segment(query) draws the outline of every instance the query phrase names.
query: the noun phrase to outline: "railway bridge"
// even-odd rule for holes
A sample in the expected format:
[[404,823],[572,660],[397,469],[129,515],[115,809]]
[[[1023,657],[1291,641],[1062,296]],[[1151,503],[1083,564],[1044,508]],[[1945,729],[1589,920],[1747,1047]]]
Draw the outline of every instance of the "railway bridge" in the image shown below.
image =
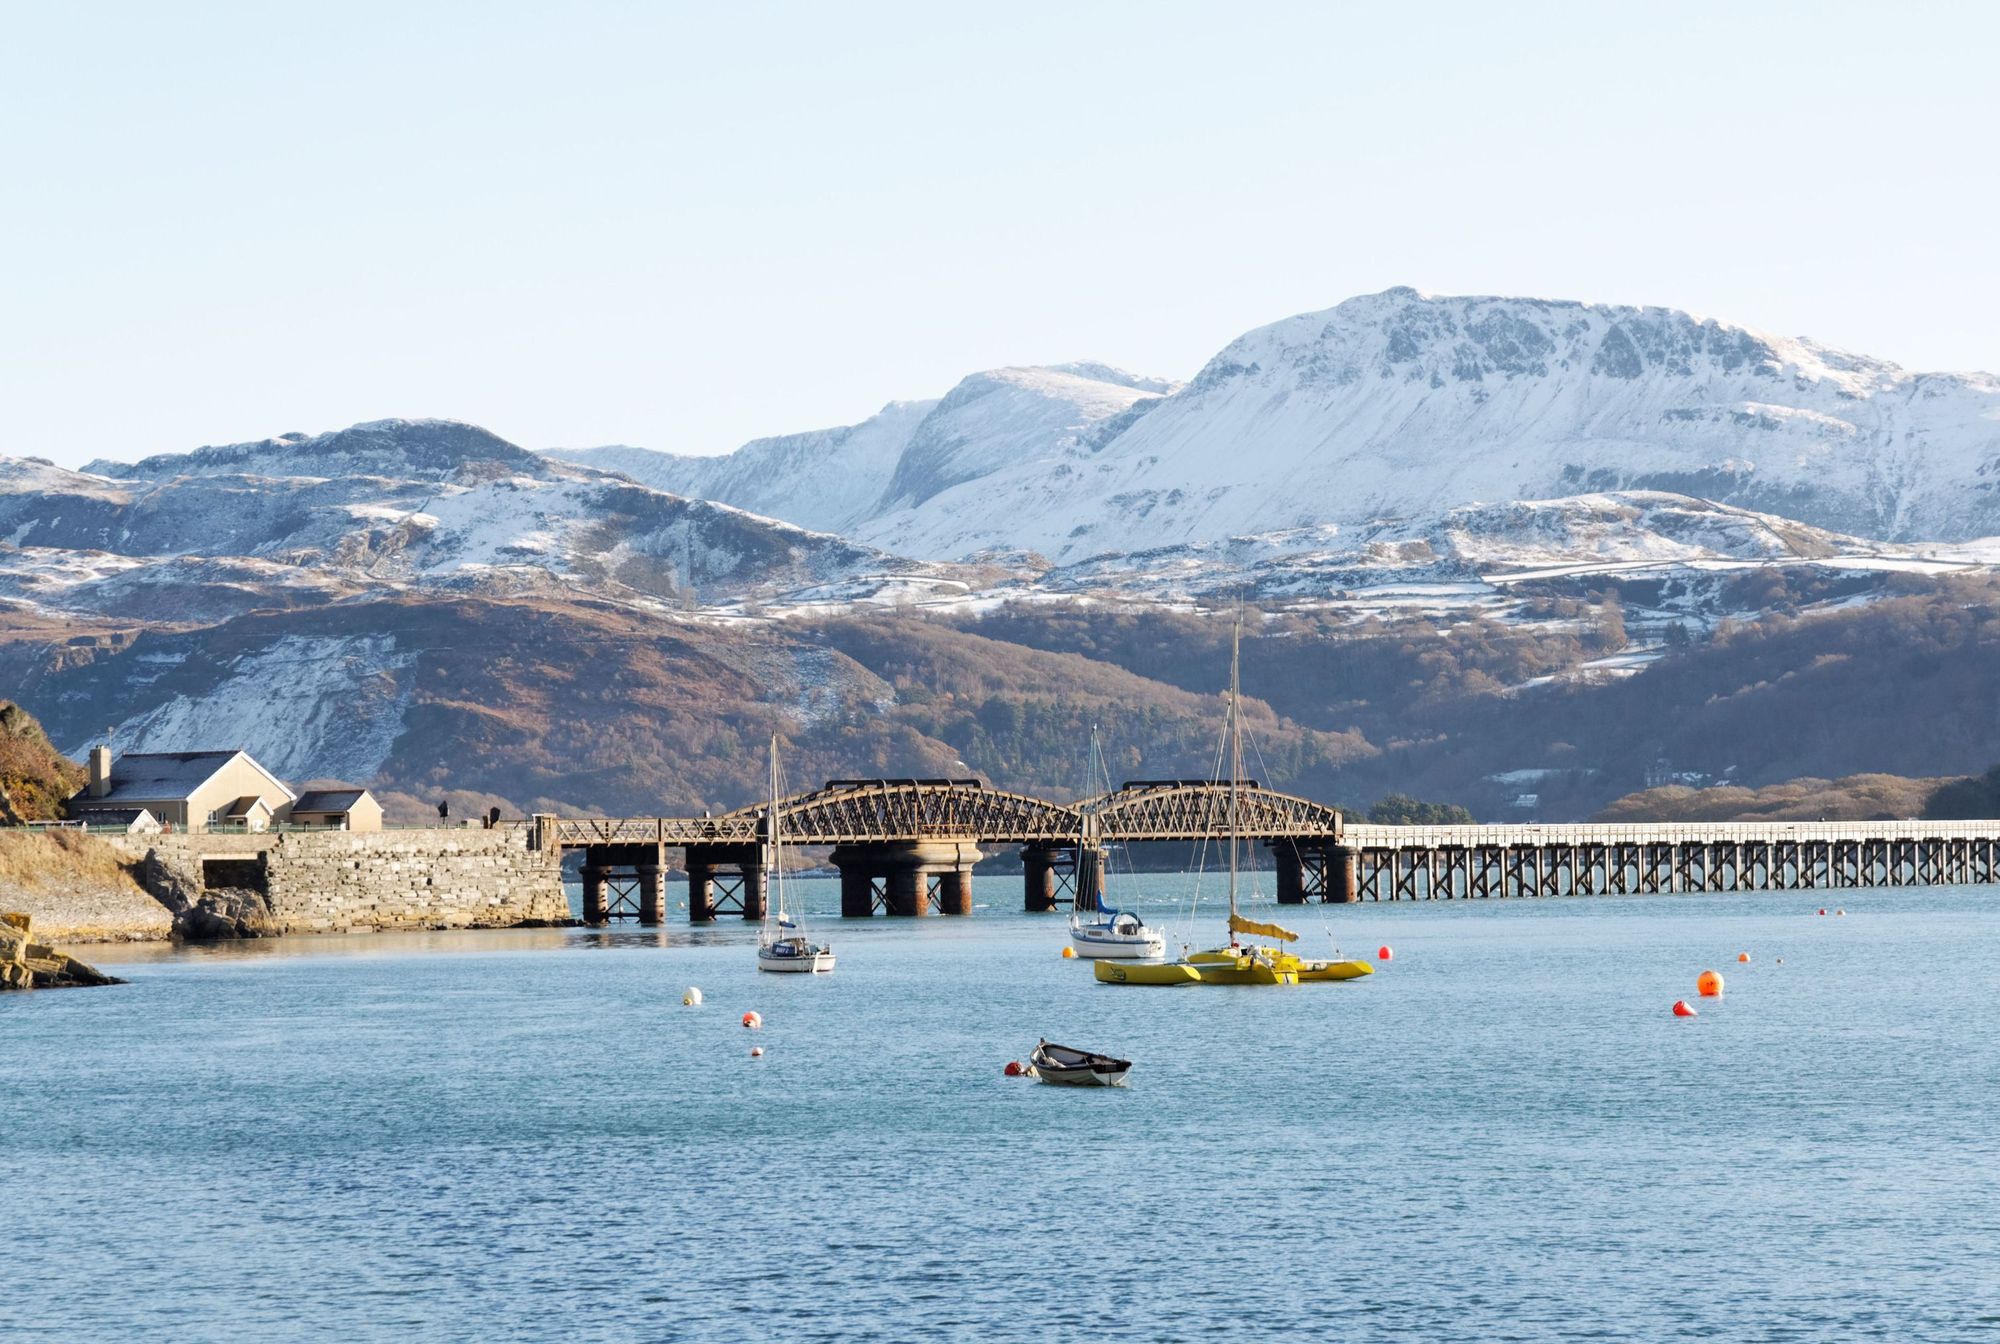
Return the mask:
[[[780,845],[827,847],[840,874],[843,916],[971,913],[971,872],[986,846],[1019,846],[1027,910],[1096,909],[1102,888],[1107,845],[1154,841],[1220,841],[1229,834],[1229,788],[1206,780],[1135,781],[1101,797],[1061,804],[960,779],[831,780],[820,789],[778,800]],[[758,920],[764,916],[770,807],[759,804],[714,817],[573,818],[545,815],[534,819],[537,846],[582,851],[585,922],[629,916],[652,924],[662,917],[667,850],[684,851],[690,920],[704,922],[725,913]],[[1297,900],[1323,893],[1339,842],[1341,818],[1334,808],[1263,788],[1252,780],[1237,789],[1237,834],[1273,847],[1281,899]]]
[[[1280,903],[1448,899],[1990,883],[2000,881],[2000,821],[1402,826],[1347,824],[1336,809],[1250,782],[1237,789],[1237,835],[1267,848]],[[970,914],[972,869],[986,847],[1019,846],[1027,910],[1097,909],[1107,846],[1151,842],[1224,843],[1229,833],[1229,787],[1205,780],[1134,781],[1094,798],[1061,804],[961,779],[837,780],[778,802],[782,845],[828,847],[840,875],[843,916]],[[753,920],[765,915],[768,804],[710,817],[569,818],[543,814],[533,823],[536,846],[583,852],[584,920],[662,920],[668,850],[684,851],[689,919],[701,923],[729,913]]]

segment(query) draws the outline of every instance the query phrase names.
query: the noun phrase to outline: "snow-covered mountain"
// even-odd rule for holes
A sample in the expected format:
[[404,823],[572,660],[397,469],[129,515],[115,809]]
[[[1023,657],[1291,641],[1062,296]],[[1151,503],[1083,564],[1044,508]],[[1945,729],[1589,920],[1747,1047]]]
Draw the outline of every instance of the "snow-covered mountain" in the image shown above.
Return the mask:
[[977,482],[873,519],[857,536],[912,554],[955,554],[1005,541],[1063,558],[1192,543],[1324,523],[1434,517],[1459,504],[1559,497],[1612,489],[1667,490],[1757,509],[1865,537],[1957,539],[2000,532],[2000,378],[1908,373],[1891,364],[1669,310],[1491,298],[1433,298],[1400,288],[1276,323],[1233,341],[1190,383],[1106,440],[1039,461],[1016,463]]
[[897,401],[857,425],[756,440],[723,457],[698,457],[664,454],[624,446],[550,451],[555,458],[625,473],[659,490],[711,499],[820,530],[850,534],[885,514],[914,507],[954,486],[984,478],[1019,462],[1059,458],[1115,428],[1133,411],[1173,391],[1176,385],[1093,362],[1004,368],[969,375],[937,401]]
[[864,545],[710,501],[665,494],[613,473],[544,458],[473,426],[447,421],[383,421],[312,437],[300,435],[68,471],[35,459],[0,459],[0,594],[52,608],[187,619],[214,617],[225,610],[328,602],[363,592],[409,586],[494,593],[564,592],[685,602],[836,583],[862,584],[883,575],[924,576],[938,567],[908,563]]
[[[928,411],[888,466],[893,432],[850,450],[863,427],[754,444],[705,466],[684,465],[668,484],[842,532],[896,553],[949,559],[996,548],[1039,551],[1061,563],[1324,525],[1435,519],[1457,506],[1635,490],[1665,491],[1727,503],[1868,539],[1955,540],[2000,533],[2000,377],[1912,373],[1889,363],[1674,310],[1512,298],[1432,297],[1401,287],[1281,321],[1240,336],[1182,389],[1087,366],[974,375]],[[794,445],[800,460],[788,470],[770,444]],[[649,479],[642,459],[627,456],[618,467]],[[853,487],[828,507],[830,481]]]

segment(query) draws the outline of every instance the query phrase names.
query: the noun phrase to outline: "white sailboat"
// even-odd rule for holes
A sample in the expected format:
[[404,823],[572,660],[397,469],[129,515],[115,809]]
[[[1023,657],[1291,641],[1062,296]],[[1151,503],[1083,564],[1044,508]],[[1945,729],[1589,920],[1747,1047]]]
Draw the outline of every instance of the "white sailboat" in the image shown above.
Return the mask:
[[780,789],[777,736],[773,734],[770,745],[770,800],[766,829],[766,870],[769,886],[766,915],[759,939],[757,962],[759,970],[783,973],[827,973],[835,970],[835,957],[829,945],[813,943],[800,921],[788,912],[785,899],[786,882],[782,863]]
[[[1158,960],[1164,956],[1166,943],[1163,932],[1147,926],[1137,913],[1115,909],[1104,903],[1105,890],[1096,890],[1098,908],[1091,912],[1071,912],[1071,947],[1080,959]],[[1103,768],[1096,727],[1092,729],[1086,796],[1098,793],[1100,782],[1106,792],[1109,788],[1109,771]],[[1079,835],[1077,887],[1082,890],[1087,836]]]

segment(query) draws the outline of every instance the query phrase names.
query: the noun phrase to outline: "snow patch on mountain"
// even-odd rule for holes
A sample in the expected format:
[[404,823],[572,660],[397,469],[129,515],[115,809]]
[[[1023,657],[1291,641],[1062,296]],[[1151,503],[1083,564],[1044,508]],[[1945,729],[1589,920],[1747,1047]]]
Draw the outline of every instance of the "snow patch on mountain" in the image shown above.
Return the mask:
[[[408,674],[418,654],[398,648],[394,636],[307,637],[293,635],[238,657],[203,696],[178,696],[117,726],[116,736],[122,750],[143,752],[241,748],[281,777],[296,780],[325,775],[364,783],[376,777],[401,731],[414,686]],[[71,754],[81,756],[89,743],[72,745]]]

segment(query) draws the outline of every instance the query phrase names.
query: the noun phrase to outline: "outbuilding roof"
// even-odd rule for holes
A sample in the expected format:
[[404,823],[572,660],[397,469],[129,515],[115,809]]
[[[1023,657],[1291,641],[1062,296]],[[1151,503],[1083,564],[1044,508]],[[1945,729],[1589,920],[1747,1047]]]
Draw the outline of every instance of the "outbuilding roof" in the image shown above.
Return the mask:
[[301,812],[316,813],[337,813],[350,811],[368,792],[365,788],[333,789],[309,790],[299,795],[293,806],[294,815]]

